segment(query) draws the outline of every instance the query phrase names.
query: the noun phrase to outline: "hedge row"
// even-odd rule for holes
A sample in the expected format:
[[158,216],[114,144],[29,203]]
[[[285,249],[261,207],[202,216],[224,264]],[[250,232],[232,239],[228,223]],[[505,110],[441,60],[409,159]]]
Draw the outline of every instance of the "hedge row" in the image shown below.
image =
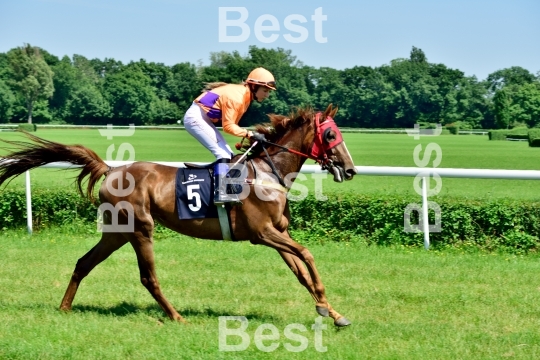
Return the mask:
[[[329,197],[327,201],[318,201],[312,195],[300,202],[290,201],[292,215],[291,230],[296,238],[302,241],[361,241],[368,244],[389,245],[423,246],[423,233],[404,233],[404,210],[409,203],[421,203],[420,197],[410,197],[325,194]],[[508,200],[489,201],[465,199],[433,199],[441,208],[441,233],[430,233],[431,244],[436,248],[453,247],[475,247],[490,251],[501,250],[523,253],[540,250],[540,202],[528,202]],[[33,220],[35,228],[66,224],[83,221],[91,223],[96,221],[96,208],[74,192],[66,191],[36,191],[33,195]],[[3,229],[22,227],[26,225],[25,195],[23,191],[3,191],[0,195],[0,219]],[[413,225],[418,223],[418,214],[414,212],[411,218]],[[434,213],[430,210],[430,224],[434,223]]]
[[[489,140],[502,140],[513,139],[528,140],[530,146],[537,147],[537,143],[539,139],[539,129],[530,129],[523,127],[519,128],[515,128],[510,130],[505,129],[501,130],[491,130],[488,132]],[[533,140],[537,140],[536,142]]]
[[[73,191],[60,191],[34,190],[32,194],[32,214],[33,226],[36,228],[67,224],[77,220],[81,220],[95,223],[97,215],[97,208]],[[3,190],[0,194],[0,228],[3,230],[20,227],[25,227],[27,222],[26,203],[25,191]]]
[[24,123],[25,124],[20,124],[18,125],[18,129],[23,130],[29,132],[33,132],[37,131],[37,126],[36,124],[32,124]]
[[[305,231],[305,237],[317,236],[322,240],[350,240],[359,239],[369,244],[390,245],[423,246],[423,233],[404,233],[404,209],[411,203],[421,203],[421,198],[388,196],[344,195],[328,196],[328,201],[322,202],[310,197],[301,202],[292,203],[293,220],[291,225],[293,229]],[[458,247],[469,246],[490,250],[510,250],[514,252],[526,252],[540,250],[540,202],[526,202],[510,200],[498,200],[490,201],[466,199],[434,199],[441,208],[441,233],[430,233],[430,240],[434,247]],[[429,211],[430,225],[435,223],[434,211]],[[411,216],[411,223],[418,223],[418,216]]]
[[529,146],[532,147],[540,147],[540,129],[535,129],[537,128],[533,129],[530,129],[528,133],[528,138]]

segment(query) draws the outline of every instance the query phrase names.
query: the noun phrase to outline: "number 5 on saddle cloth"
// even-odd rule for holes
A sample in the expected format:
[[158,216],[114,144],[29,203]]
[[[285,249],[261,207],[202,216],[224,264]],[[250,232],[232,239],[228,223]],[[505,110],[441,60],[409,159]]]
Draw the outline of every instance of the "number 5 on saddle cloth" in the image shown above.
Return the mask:
[[176,201],[179,219],[217,218],[218,214],[216,205],[221,205],[225,203],[240,203],[238,195],[242,193],[242,185],[238,184],[228,184],[222,179],[225,177],[239,177],[242,171],[234,169],[229,172],[229,165],[225,163],[216,162],[203,166],[199,166],[192,164],[185,164],[188,166],[196,166],[198,167],[179,168],[176,175]]

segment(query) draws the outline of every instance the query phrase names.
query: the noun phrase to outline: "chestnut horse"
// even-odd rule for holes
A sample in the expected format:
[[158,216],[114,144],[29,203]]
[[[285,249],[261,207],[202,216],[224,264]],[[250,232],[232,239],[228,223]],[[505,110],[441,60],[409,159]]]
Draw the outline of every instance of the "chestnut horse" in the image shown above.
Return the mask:
[[[77,182],[79,192],[94,202],[93,189],[102,176],[106,177],[99,190],[100,202],[115,206],[121,202],[130,203],[132,210],[131,214],[124,208],[118,212],[118,223],[128,224],[130,214],[134,223],[134,231],[116,232],[103,232],[100,241],[78,261],[60,306],[60,310],[70,310],[79,285],[92,269],[129,241],[136,254],[142,283],[169,317],[174,320],[184,322],[183,318],[165,297],[160,287],[155,269],[153,233],[155,221],[179,233],[198,238],[218,240],[223,239],[219,220],[214,218],[187,220],[179,219],[175,198],[175,178],[178,168],[147,162],[136,162],[130,165],[111,168],[93,151],[81,145],[65,145],[45,140],[30,134],[26,134],[33,142],[5,141],[19,148],[0,160],[0,184],[30,169],[52,162],[68,162],[82,167]],[[356,173],[353,162],[333,118],[338,110],[330,105],[322,114],[310,108],[300,109],[288,116],[270,115],[271,125],[257,125],[257,131],[264,134],[268,141],[255,147],[247,161],[248,176],[259,180],[245,183],[252,189],[241,205],[231,207],[230,216],[231,232],[235,239],[268,246],[276,250],[299,280],[315,300],[317,312],[322,316],[332,316],[335,326],[348,326],[350,322],[330,306],[325,293],[325,288],[315,265],[314,259],[309,250],[292,239],[288,231],[290,216],[286,190],[292,183],[287,174],[298,173],[307,158],[313,159],[333,173],[335,181],[351,180]],[[135,185],[129,194],[117,194],[106,184],[110,178],[113,190],[121,187],[120,181]],[[104,224],[111,224],[111,216],[104,212]],[[89,181],[84,192],[81,184],[87,176]],[[231,163],[241,156],[236,155]]]

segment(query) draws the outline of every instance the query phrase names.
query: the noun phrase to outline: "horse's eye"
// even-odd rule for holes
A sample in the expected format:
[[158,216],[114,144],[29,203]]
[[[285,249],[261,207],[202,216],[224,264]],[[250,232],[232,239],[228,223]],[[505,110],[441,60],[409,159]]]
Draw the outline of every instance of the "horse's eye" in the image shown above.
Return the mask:
[[335,131],[331,129],[327,129],[324,133],[324,140],[328,143],[330,143],[336,140],[336,133]]

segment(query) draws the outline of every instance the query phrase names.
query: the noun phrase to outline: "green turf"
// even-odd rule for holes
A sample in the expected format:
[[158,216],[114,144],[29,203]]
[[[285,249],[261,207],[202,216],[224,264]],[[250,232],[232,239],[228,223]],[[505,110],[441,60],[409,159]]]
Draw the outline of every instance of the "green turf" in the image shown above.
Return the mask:
[[[465,136],[443,135],[436,137],[422,137],[421,141],[403,134],[361,134],[345,133],[344,138],[356,165],[371,166],[395,166],[416,167],[412,154],[417,144],[422,144],[424,150],[429,143],[435,143],[441,147],[442,159],[439,167],[450,168],[470,168],[539,170],[540,149],[528,147],[527,142],[489,141],[487,136]],[[213,160],[212,155],[184,131],[164,130],[136,130],[134,135],[129,137],[116,137],[109,141],[96,130],[78,130],[64,129],[58,130],[40,129],[36,134],[44,138],[68,144],[80,143],[91,148],[105,159],[109,145],[115,145],[116,151],[122,143],[130,143],[135,150],[135,160],[156,161],[195,161],[208,162]],[[438,197],[501,198],[540,199],[540,182],[528,180],[470,179],[443,178],[441,191]],[[324,192],[353,192],[394,194],[415,194],[412,177],[357,176],[353,181],[342,184],[334,183],[330,176],[322,182]],[[75,173],[51,169],[32,171],[32,187],[55,188],[64,188],[70,186]],[[22,135],[14,133],[0,133],[0,139],[20,139]],[[308,180],[301,182],[313,191],[315,181],[308,174]],[[238,139],[230,136],[225,136],[232,148]],[[13,180],[13,186],[23,187],[23,178]],[[434,152],[427,166],[433,166]],[[123,160],[116,158],[118,152],[114,152],[112,160]],[[306,164],[314,164],[311,160]],[[424,157],[425,151],[419,156]]]
[[[179,236],[167,236],[157,240],[155,246],[157,270],[164,293],[190,324],[184,325],[170,322],[140,283],[135,255],[128,244],[100,265],[82,282],[71,313],[65,314],[57,310],[77,259],[97,242],[97,235],[67,235],[72,229],[45,230],[30,237],[19,231],[5,231],[0,239],[2,262],[0,272],[0,359],[261,359],[265,358],[308,359],[318,358],[339,359],[532,359],[540,357],[540,290],[538,276],[540,264],[536,255],[526,257],[467,253],[455,251],[436,252],[402,248],[365,247],[353,244],[310,245],[332,305],[352,321],[352,326],[337,332],[329,319],[324,319],[327,329],[322,331],[323,345],[328,348],[325,354],[315,351],[311,326],[317,316],[312,299],[273,250],[244,243],[211,242]],[[249,323],[247,331],[252,341],[256,328],[262,324],[273,324],[280,331],[279,348],[271,353],[260,352],[253,342],[245,352],[224,353],[218,350],[218,316],[247,316]],[[294,354],[284,349],[283,343],[299,344],[286,339],[283,334],[284,327],[293,323],[302,324],[309,330],[302,334],[308,339],[308,349]]]

